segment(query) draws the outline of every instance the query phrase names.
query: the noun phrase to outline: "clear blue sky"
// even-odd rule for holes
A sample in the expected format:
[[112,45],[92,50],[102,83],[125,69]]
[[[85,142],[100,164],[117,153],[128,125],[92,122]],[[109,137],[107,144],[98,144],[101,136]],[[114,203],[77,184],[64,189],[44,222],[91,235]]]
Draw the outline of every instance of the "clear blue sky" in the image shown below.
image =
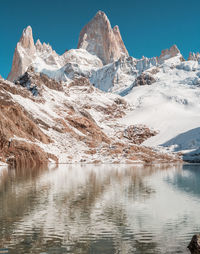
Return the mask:
[[95,15],[98,10],[104,11],[110,20],[112,26],[119,25],[123,40],[129,52],[129,54],[137,58],[144,56],[150,57],[159,55],[161,50],[169,47],[176,43],[185,58],[188,56],[189,51],[200,51],[200,0],[103,0],[99,1],[93,0],[58,0],[54,1],[50,0],[0,0],[0,31],[1,35],[0,40],[0,73],[3,77],[7,77],[11,67],[12,59],[15,47],[21,35],[22,31],[26,26],[31,25],[33,30],[34,39],[40,38],[41,42],[49,42],[56,51],[61,54],[67,49],[76,48],[80,31],[85,24]]

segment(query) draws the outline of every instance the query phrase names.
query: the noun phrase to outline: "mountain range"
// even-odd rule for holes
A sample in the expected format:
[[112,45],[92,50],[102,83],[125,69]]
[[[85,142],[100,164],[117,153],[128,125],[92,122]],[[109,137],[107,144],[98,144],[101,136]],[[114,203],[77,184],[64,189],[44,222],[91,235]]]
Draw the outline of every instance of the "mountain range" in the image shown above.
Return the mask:
[[62,55],[57,54],[49,44],[41,43],[39,39],[35,43],[31,26],[24,29],[15,49],[12,67],[7,79],[0,78],[1,117],[0,140],[0,151],[1,161],[15,166],[30,165],[35,165],[52,161],[63,163],[149,163],[171,162],[183,160],[196,162],[200,161],[200,117],[199,113],[200,101],[200,53],[191,53],[186,61],[176,45],[161,52],[160,56],[150,58],[144,57],[137,59],[129,55],[121,36],[118,25],[112,28],[109,20],[104,12],[99,11],[91,21],[83,27],[80,33],[77,49],[66,50]]

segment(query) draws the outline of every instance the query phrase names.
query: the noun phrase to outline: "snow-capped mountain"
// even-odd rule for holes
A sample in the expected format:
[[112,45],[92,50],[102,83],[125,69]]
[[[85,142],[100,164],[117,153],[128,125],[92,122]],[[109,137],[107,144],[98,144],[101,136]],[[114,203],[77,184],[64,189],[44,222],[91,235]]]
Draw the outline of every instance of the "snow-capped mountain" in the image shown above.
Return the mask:
[[29,25],[23,32],[19,42],[17,44],[14,55],[13,60],[12,68],[10,73],[7,78],[9,81],[13,81],[23,74],[30,66],[34,67],[35,71],[46,74],[50,77],[58,81],[62,80],[65,81],[73,79],[76,75],[77,72],[79,76],[90,75],[91,71],[99,68],[103,66],[103,65],[100,59],[94,55],[83,49],[73,49],[66,52],[61,56],[56,53],[49,44],[43,43],[42,45],[39,39],[37,41],[34,45],[34,42],[32,33],[32,29]]
[[77,77],[87,77],[94,86],[106,92],[114,92],[120,94],[127,94],[133,87],[135,79],[144,71],[154,66],[157,66],[161,64],[169,58],[176,56],[182,57],[178,49],[174,44],[170,49],[163,50],[159,57],[136,59],[129,56],[121,37],[118,26],[112,28],[108,19],[104,12],[99,11],[96,15],[81,31],[78,45],[78,49],[72,49],[59,56],[50,45],[45,43],[41,44],[39,38],[35,44],[32,33],[32,29],[29,25],[23,32],[20,40],[17,44],[14,55],[12,68],[7,80],[13,81],[22,74],[31,66],[35,69],[36,72],[43,73],[52,78],[58,81],[70,82]]
[[[23,89],[40,99],[23,100],[18,96],[12,95],[12,99],[22,107],[38,121],[43,132],[53,141],[55,145],[45,146],[44,150],[50,152],[50,147],[54,149],[59,158],[60,150],[63,155],[69,152],[63,147],[68,147],[68,142],[73,144],[73,153],[77,155],[69,160],[73,161],[79,161],[84,157],[86,161],[100,160],[106,162],[116,161],[126,162],[127,158],[124,153],[131,142],[140,146],[141,142],[153,152],[157,148],[163,151],[164,147],[168,151],[182,152],[185,160],[200,161],[200,146],[199,135],[200,117],[199,113],[200,103],[200,53],[190,53],[188,61],[185,61],[176,45],[162,51],[159,57],[137,59],[129,55],[122,40],[118,26],[112,27],[105,13],[99,11],[96,15],[81,31],[78,44],[78,49],[71,49],[59,56],[49,44],[42,43],[38,40],[34,43],[31,26],[24,29],[20,40],[17,44],[14,55],[12,69],[7,79],[17,84],[5,83],[12,87],[18,85],[18,89]],[[99,133],[101,140],[93,151],[86,149],[96,138],[95,132]],[[57,123],[59,131],[66,127],[71,134],[59,134],[55,131]],[[135,157],[136,152],[132,151],[133,161],[144,161],[144,157]],[[113,145],[115,152],[106,157],[106,153]],[[78,143],[71,141],[75,136],[78,137]],[[120,116],[112,119],[111,112]],[[89,119],[90,123],[86,124],[82,117]],[[49,126],[48,131],[44,130],[45,123]],[[38,103],[42,99],[44,105]],[[71,150],[68,155],[68,160],[71,155]],[[89,138],[89,142],[82,141]],[[143,150],[143,154],[150,151]],[[119,153],[116,157],[116,148]],[[106,143],[105,140],[113,140]]]

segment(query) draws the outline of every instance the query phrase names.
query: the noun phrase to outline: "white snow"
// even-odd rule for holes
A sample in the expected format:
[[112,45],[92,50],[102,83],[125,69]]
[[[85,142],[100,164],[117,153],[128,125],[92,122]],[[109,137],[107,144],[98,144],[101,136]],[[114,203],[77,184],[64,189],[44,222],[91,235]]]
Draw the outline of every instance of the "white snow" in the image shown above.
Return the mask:
[[135,87],[125,98],[134,105],[134,110],[123,119],[127,124],[144,124],[160,132],[155,136],[145,141],[143,144],[149,146],[168,146],[174,151],[181,151],[185,153],[198,149],[200,146],[200,141],[199,137],[200,131],[200,88],[197,83],[199,79],[198,74],[200,67],[197,62],[191,61],[181,63],[179,62],[177,66],[177,58],[175,57],[168,60],[158,68],[161,70],[155,76],[158,81],[150,86]]

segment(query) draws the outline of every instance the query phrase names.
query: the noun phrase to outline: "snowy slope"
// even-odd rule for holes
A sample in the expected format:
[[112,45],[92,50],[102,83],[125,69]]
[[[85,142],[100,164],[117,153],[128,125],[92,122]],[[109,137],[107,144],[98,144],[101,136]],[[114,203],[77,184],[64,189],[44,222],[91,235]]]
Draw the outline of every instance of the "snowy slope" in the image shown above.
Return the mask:
[[[143,145],[152,146],[165,146],[174,151],[180,151],[186,154],[184,159],[189,159],[189,153],[196,153],[200,146],[200,141],[199,137],[200,131],[200,74],[200,64],[196,61],[190,61],[180,62],[179,58],[175,57],[164,62],[159,68],[159,72],[153,76],[156,80],[156,82],[150,86],[145,86],[135,87],[125,98],[134,105],[134,110],[123,119],[127,124],[145,124],[159,132],[157,135],[145,141]],[[193,159],[197,160],[200,155],[196,155]]]
[[[33,66],[36,72],[43,73],[54,79],[58,81],[71,81],[75,78],[79,76],[90,77],[93,70],[97,70],[99,68],[103,66],[103,65],[100,59],[83,49],[71,49],[62,55],[55,58],[52,57],[52,51],[45,52],[42,50],[41,52],[36,51],[36,56],[31,65]],[[46,61],[50,58],[55,60],[53,61]]]

